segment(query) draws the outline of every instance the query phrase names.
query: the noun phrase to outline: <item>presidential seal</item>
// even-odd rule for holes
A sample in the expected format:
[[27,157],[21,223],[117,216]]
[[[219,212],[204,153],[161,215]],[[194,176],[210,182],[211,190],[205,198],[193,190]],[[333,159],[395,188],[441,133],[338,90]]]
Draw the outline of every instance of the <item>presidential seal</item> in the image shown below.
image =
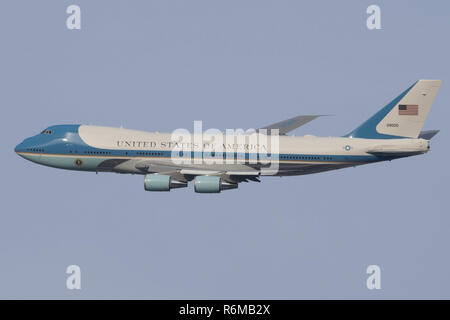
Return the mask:
[[81,166],[83,163],[84,162],[80,159],[76,159],[74,162],[76,166]]

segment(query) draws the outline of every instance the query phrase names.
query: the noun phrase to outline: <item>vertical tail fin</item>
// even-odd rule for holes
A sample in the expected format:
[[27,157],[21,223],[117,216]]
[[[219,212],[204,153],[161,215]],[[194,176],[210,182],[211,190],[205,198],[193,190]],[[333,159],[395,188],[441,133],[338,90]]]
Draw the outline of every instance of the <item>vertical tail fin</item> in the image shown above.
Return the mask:
[[375,139],[410,138],[416,138],[418,137],[442,82],[441,80],[419,80],[396,98],[361,125],[346,136],[347,137]]

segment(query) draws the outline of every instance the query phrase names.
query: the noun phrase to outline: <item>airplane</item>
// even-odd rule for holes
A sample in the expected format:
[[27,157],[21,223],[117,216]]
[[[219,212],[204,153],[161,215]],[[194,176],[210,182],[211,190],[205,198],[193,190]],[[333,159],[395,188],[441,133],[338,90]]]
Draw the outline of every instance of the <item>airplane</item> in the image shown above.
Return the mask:
[[[144,175],[144,190],[149,191],[168,191],[172,189],[185,187],[193,180],[195,193],[214,193],[237,188],[239,183],[252,181],[259,182],[262,176],[292,176],[310,174],[408,157],[427,153],[430,148],[430,140],[439,130],[421,131],[441,84],[442,80],[418,80],[374,115],[348,134],[338,137],[294,136],[286,134],[319,117],[315,115],[299,116],[245,133],[224,134],[220,133],[206,135],[185,133],[174,138],[174,134],[89,125],[54,125],[16,145],[15,152],[20,156],[35,163],[56,168],[82,171],[128,173]],[[206,150],[211,141],[216,141],[214,150]],[[188,139],[181,143],[180,137]],[[235,143],[241,138],[242,143]]]

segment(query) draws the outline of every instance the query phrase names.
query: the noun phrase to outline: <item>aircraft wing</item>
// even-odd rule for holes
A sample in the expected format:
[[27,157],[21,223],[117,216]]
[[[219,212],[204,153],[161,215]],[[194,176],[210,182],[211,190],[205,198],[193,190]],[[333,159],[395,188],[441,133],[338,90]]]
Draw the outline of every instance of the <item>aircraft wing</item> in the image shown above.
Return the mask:
[[270,134],[271,130],[274,129],[278,129],[279,131],[279,135],[284,135],[289,132],[323,115],[301,115],[279,122],[263,127],[257,130],[266,129],[267,129],[267,134]]
[[155,173],[169,175],[181,181],[187,181],[193,179],[193,177],[202,175],[215,176],[220,176],[225,180],[234,183],[252,181],[260,182],[258,178],[260,174],[259,170],[250,167],[242,164],[242,165],[235,166],[227,170],[217,170],[213,168],[209,169],[197,168],[194,166],[186,166],[161,162],[150,160],[143,160],[136,163],[135,167],[139,170],[150,173]]

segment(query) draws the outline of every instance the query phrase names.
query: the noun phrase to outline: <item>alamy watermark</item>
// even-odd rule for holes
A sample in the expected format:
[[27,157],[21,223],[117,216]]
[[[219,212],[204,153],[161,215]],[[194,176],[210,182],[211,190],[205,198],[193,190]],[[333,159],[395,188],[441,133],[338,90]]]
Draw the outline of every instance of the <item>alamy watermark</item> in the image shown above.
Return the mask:
[[66,288],[70,290],[81,290],[81,268],[77,265],[69,265],[66,270],[66,274],[70,274],[69,275],[66,280]]
[[69,15],[66,20],[66,27],[70,30],[80,30],[81,28],[81,8],[77,5],[71,5],[67,7],[66,12]]
[[369,290],[380,289],[381,289],[381,268],[377,265],[369,265],[366,270],[366,273],[371,275],[367,278],[366,283],[366,285]]
[[203,131],[202,121],[194,121],[194,129],[192,133],[188,129],[180,128],[168,134],[158,134],[148,135],[149,139],[135,139],[131,137],[127,139],[120,139],[115,142],[117,148],[133,150],[137,150],[137,154],[144,158],[148,156],[157,156],[161,159],[170,159],[172,163],[178,166],[219,165],[225,165],[229,168],[236,168],[236,165],[250,165],[257,164],[262,167],[266,175],[272,175],[277,173],[279,168],[280,138],[278,129],[273,129],[269,132],[265,129],[226,129],[224,133],[218,129],[213,128]]
[[366,13],[369,15],[366,21],[366,25],[369,30],[377,30],[381,29],[381,10],[379,6],[377,5],[369,5],[371,6],[367,7]]

